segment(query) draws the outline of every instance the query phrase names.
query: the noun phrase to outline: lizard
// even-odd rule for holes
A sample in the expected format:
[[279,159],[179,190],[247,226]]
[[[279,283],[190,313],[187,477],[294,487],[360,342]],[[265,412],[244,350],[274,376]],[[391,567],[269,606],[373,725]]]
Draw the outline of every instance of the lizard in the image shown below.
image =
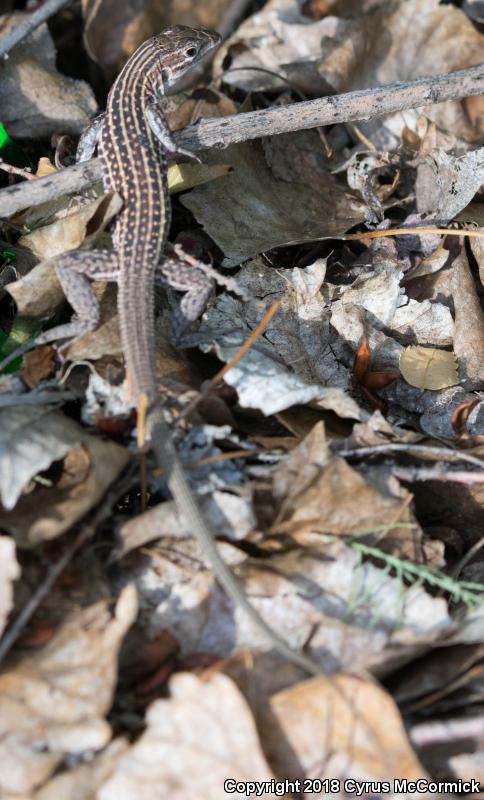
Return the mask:
[[75,312],[71,322],[55,327],[36,338],[36,345],[59,339],[74,339],[95,328],[99,320],[99,310],[90,280],[116,281],[118,285],[118,306],[122,347],[125,359],[127,379],[133,401],[138,405],[138,444],[144,444],[144,420],[157,465],[163,470],[179,513],[183,517],[211,567],[215,577],[235,604],[240,606],[280,654],[311,674],[321,674],[321,667],[303,653],[292,648],[257,612],[221,555],[191,489],[171,436],[158,395],[155,367],[154,304],[155,281],[159,279],[175,288],[189,289],[182,301],[184,318],[195,319],[201,312],[213,284],[204,274],[201,282],[190,268],[190,284],[184,285],[180,276],[183,268],[164,253],[172,215],[167,183],[167,162],[170,157],[194,155],[176,146],[158,102],[168,88],[207,53],[221,42],[219,34],[205,29],[174,25],[145,41],[128,60],[110,90],[104,114],[97,117],[80,143],[78,153],[83,160],[92,155],[96,146],[101,163],[105,190],[119,193],[124,203],[114,222],[113,251],[74,251],[67,254],[57,266],[57,273],[67,299]]

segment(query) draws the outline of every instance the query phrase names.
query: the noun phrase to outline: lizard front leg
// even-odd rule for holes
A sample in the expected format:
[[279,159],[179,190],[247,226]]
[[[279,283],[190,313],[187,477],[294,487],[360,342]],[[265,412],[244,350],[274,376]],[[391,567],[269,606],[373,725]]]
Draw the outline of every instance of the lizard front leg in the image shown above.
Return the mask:
[[200,163],[200,159],[193,153],[177,146],[164,116],[156,103],[148,103],[145,108],[145,116],[151,130],[161,145],[168,159],[173,159],[179,156],[186,156]]
[[101,131],[105,116],[104,112],[91,120],[80,136],[76,153],[76,163],[87,161],[93,157],[100,139]]

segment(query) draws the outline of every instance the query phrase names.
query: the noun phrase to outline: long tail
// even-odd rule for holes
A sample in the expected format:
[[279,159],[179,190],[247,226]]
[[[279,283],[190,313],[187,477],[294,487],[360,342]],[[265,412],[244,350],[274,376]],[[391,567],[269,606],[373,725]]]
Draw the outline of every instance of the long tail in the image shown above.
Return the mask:
[[235,604],[240,606],[281,655],[312,675],[322,675],[322,669],[311,659],[303,654],[292,649],[289,645],[260,615],[248,600],[241,587],[220,554],[213,536],[205,522],[197,501],[188,483],[185,472],[171,439],[171,433],[164,419],[162,409],[157,405],[150,412],[148,420],[151,436],[151,443],[157,464],[166,473],[168,485],[177,506],[183,514],[192,534],[196,539],[203,553],[211,564],[215,576]]

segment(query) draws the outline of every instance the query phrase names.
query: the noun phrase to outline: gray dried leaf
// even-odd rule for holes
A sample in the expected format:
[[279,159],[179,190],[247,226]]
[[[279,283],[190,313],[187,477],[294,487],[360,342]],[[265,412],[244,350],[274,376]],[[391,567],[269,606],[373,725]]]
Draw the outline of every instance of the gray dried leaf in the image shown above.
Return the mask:
[[389,327],[392,333],[406,337],[409,341],[418,342],[423,345],[429,344],[444,346],[453,344],[454,338],[454,322],[449,308],[442,304],[426,300],[420,301],[408,299],[406,305],[402,305],[397,308]]
[[86,435],[79,426],[59,412],[36,406],[20,406],[0,409],[0,499],[6,511],[13,509],[23,489],[33,476],[49,467],[52,462],[62,458],[71,449],[85,440]]
[[7,513],[0,511],[0,524],[14,536],[18,547],[30,548],[59,536],[67,531],[88,512],[99,503],[107,489],[125,467],[129,459],[129,454],[127,450],[114,442],[86,435],[82,447],[70,449],[63,462],[63,470],[55,486],[37,486],[32,493],[27,493],[20,498],[15,508]]
[[[315,545],[262,559],[249,559],[231,545],[219,544],[221,554],[235,573],[252,605],[295,649],[308,648],[309,653],[326,672],[342,669],[384,668],[412,652],[415,647],[437,638],[450,629],[451,624],[445,600],[431,597],[422,587],[414,586],[406,592],[401,581],[369,562],[362,563],[357,553],[340,542],[318,545],[314,536]],[[185,653],[206,652],[218,657],[248,650],[261,655],[271,650],[272,644],[239,607],[235,607],[215,581],[208,565],[204,566],[192,540],[176,540],[175,546],[165,543],[150,548],[149,553],[134,562],[124,576],[137,583],[142,609],[143,627],[153,636],[162,629],[168,628],[175,634]]]
[[[227,176],[195,188],[181,198],[181,202],[192,211],[207,232],[224,252],[226,266],[235,265],[261,252],[287,244],[310,241],[343,233],[365,218],[365,206],[338,185],[334,177],[320,168],[316,171],[309,161],[303,162],[308,166],[305,173],[302,167],[298,179],[282,180],[275,177],[265,157],[261,145],[256,143],[244,143],[219,152],[212,150],[206,156],[208,163],[231,163],[234,172]],[[316,152],[321,148],[316,135],[313,147]]]
[[[117,545],[111,554],[110,561],[115,562],[126,556],[130,552],[154,541],[169,538],[190,538],[192,532],[173,502],[169,501],[158,505],[122,524],[117,532]],[[241,495],[222,491],[214,491],[210,497],[201,497],[199,501],[203,516],[214,535],[224,536],[231,540],[243,539],[257,525],[248,490]]]
[[252,263],[245,267],[238,280],[254,299],[245,304],[227,295],[219,296],[214,306],[207,312],[200,328],[201,349],[208,350],[214,347],[219,358],[225,361],[230,360],[249,335],[273,301],[282,300],[282,305],[261,338],[223,378],[237,390],[241,405],[259,409],[267,416],[297,404],[312,403],[331,410],[343,417],[362,419],[366,416],[342,388],[349,381],[349,372],[334,356],[329,339],[328,310],[322,288],[325,275],[325,261],[318,261],[305,269],[275,271],[256,258]]
[[[0,84],[0,105],[2,109],[2,121],[13,138],[48,138],[54,133],[79,135],[96,111],[97,104],[91,89],[86,82],[61,75],[56,68],[56,51],[47,25],[43,24],[26,39],[14,48],[2,65],[2,80]],[[15,13],[0,18],[4,36],[24,18],[25,14]]]
[[421,213],[430,214],[441,223],[446,224],[451,220],[470,203],[484,181],[484,148],[480,148],[456,157],[441,150],[432,153],[418,169],[415,188],[416,192],[417,209]]
[[[462,11],[449,4],[440,4],[438,0],[388,0],[384,2],[357,4],[349,12],[347,3],[342,4],[341,16],[337,16],[339,3],[334,14],[312,22],[305,16],[300,0],[270,0],[261,10],[244,21],[215,56],[215,70],[222,73],[224,61],[229,54],[232,68],[256,66],[280,73],[303,90],[323,94],[321,86],[324,82],[337,92],[376,86],[419,77],[445,73],[481,63],[483,59],[483,36]],[[474,133],[460,102],[447,102],[428,108],[427,115],[441,127],[460,137]],[[226,75],[225,80],[249,91],[281,88],[280,80],[259,72],[241,71]],[[319,82],[307,79],[307,64],[312,66]],[[370,124],[370,131],[375,129],[376,124]]]

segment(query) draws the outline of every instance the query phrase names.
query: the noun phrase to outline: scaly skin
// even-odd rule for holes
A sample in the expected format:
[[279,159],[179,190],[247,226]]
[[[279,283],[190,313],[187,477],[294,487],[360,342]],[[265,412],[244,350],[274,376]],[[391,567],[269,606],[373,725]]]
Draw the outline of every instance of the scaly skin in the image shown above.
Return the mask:
[[166,173],[167,149],[170,156],[177,152],[158,112],[157,121],[161,127],[162,143],[155,135],[145,110],[197,60],[219,43],[220,37],[215,33],[178,26],[167,30],[145,42],[132,56],[117,79],[110,92],[101,132],[99,154],[102,161],[106,189],[117,191],[125,203],[117,219],[114,240],[119,262],[119,288],[118,301],[122,340],[131,392],[139,403],[144,397],[149,401],[148,426],[157,463],[165,470],[169,487],[177,506],[210,562],[216,577],[236,604],[240,605],[281,654],[312,674],[320,674],[321,670],[313,661],[292,649],[260,616],[249,602],[219,553],[211,532],[206,525],[176,452],[158,402],[154,361],[155,348],[154,331],[154,292],[155,268],[162,254],[170,224],[171,212]]

